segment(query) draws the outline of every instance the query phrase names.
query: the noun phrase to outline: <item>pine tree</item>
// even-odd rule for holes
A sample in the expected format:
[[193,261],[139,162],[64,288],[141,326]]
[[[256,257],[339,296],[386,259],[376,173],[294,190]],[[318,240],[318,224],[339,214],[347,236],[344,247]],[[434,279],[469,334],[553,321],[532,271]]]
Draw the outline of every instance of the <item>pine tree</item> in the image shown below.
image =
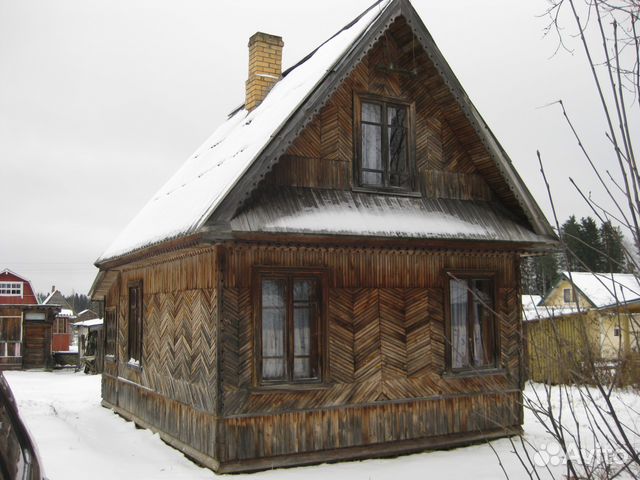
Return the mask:
[[581,261],[581,266],[583,271],[587,271],[598,272],[606,269],[606,265],[604,261],[603,246],[600,235],[600,230],[595,220],[591,217],[582,217],[579,229],[581,242],[578,248],[578,256]]
[[561,238],[568,251],[567,259],[562,266],[563,269],[574,271],[579,270],[581,263],[579,259],[581,250],[581,238],[580,225],[577,221],[574,215],[571,215],[567,221],[561,226]]
[[624,252],[623,235],[620,227],[613,226],[610,221],[605,221],[600,228],[600,236],[603,248],[602,265],[604,271],[616,273],[621,273],[626,271],[626,264]]

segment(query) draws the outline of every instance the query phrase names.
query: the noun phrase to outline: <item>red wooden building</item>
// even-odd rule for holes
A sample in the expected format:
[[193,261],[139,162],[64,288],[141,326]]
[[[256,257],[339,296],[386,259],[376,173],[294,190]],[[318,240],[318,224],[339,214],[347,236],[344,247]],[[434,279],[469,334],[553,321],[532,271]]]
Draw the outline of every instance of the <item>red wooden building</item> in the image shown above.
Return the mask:
[[52,325],[55,317],[59,310],[58,306],[39,304],[29,280],[5,268],[0,274],[0,370],[11,369],[50,367],[52,363],[51,354],[51,347]]
[[57,305],[60,309],[54,320],[52,335],[52,352],[66,352],[70,351],[70,347],[73,339],[72,327],[72,323],[76,321],[76,316],[72,308],[59,290],[53,286],[51,292],[42,303],[45,305]]

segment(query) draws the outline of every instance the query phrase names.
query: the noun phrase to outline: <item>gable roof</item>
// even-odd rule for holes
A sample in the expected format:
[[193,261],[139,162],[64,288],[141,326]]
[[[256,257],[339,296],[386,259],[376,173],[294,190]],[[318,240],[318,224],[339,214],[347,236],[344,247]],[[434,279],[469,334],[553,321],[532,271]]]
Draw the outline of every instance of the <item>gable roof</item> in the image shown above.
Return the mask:
[[230,222],[234,214],[307,124],[320,109],[335,90],[397,17],[404,16],[447,84],[490,153],[492,158],[535,232],[547,241],[555,238],[553,231],[505,153],[465,93],[419,17],[408,0],[380,0],[302,60],[287,71],[259,106],[249,113],[244,107],[234,112],[153,197],[108,248],[97,261],[98,265],[159,243],[196,234],[214,214],[219,223]]
[[562,272],[562,278],[568,281],[572,281],[575,288],[596,308],[604,308],[620,304],[626,304],[640,301],[640,281],[634,274],[610,273],[572,272]]
[[72,308],[64,297],[59,290],[56,289],[50,293],[41,304],[46,305],[57,305],[70,312],[64,314],[72,315]]
[[6,268],[0,272],[0,275],[5,275],[14,277],[23,281],[27,283],[30,283],[30,281],[24,277],[18,274],[7,268]]

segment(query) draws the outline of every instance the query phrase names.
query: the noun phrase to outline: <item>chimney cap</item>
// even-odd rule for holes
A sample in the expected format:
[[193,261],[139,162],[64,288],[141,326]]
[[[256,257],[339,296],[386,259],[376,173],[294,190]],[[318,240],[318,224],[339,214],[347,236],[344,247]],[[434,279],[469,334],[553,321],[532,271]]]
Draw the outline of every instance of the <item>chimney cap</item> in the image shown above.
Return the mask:
[[278,46],[284,46],[283,40],[281,36],[274,35],[263,32],[258,31],[252,35],[249,39],[248,46],[250,46],[257,41],[261,41],[267,43]]

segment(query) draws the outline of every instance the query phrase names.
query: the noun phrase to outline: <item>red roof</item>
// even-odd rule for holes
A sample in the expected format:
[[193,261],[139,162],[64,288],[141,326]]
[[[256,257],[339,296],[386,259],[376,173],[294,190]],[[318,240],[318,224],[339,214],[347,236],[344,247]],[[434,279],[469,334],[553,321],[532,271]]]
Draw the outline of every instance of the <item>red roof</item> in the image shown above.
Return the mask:
[[[38,302],[29,280],[5,268],[0,274],[0,305],[15,304],[38,304]],[[21,293],[16,295],[4,293],[9,285],[2,285],[5,284],[19,284]]]

